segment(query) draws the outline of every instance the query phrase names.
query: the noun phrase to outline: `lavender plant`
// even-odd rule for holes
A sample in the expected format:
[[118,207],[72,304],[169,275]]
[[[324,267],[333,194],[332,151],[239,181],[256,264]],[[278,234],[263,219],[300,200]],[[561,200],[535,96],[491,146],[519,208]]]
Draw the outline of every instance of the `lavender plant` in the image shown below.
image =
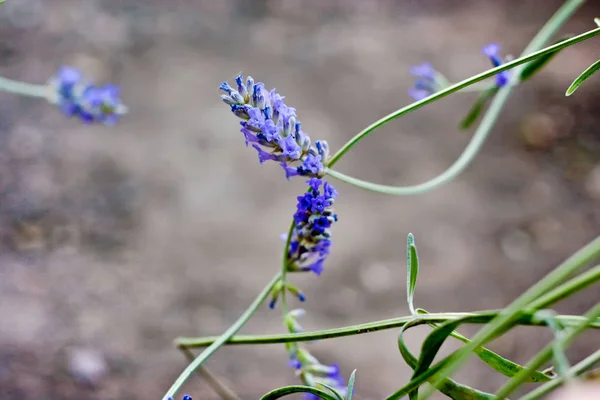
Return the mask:
[[[600,264],[582,273],[584,266],[600,259],[600,236],[584,246],[504,309],[455,313],[430,313],[413,305],[420,265],[414,238],[410,233],[407,240],[407,298],[410,315],[402,317],[333,329],[311,332],[304,332],[298,319],[306,314],[304,309],[288,307],[288,294],[304,303],[306,295],[289,279],[296,273],[322,274],[332,247],[332,232],[338,217],[333,208],[339,194],[327,178],[333,178],[367,190],[393,195],[417,195],[434,189],[456,177],[468,166],[487,138],[513,88],[536,73],[560,50],[600,34],[600,27],[546,46],[557,31],[582,4],[584,0],[567,0],[516,59],[501,58],[498,44],[491,44],[483,48],[483,54],[490,59],[494,68],[453,84],[429,63],[420,64],[410,70],[417,80],[407,93],[417,101],[388,115],[364,129],[331,156],[326,140],[312,141],[297,118],[296,109],[287,105],[281,95],[250,77],[236,76],[234,87],[226,82],[221,84],[222,100],[239,120],[243,140],[257,151],[260,164],[270,161],[278,163],[288,178],[304,179],[309,187],[297,197],[296,210],[289,210],[292,221],[284,240],[281,265],[275,275],[243,314],[220,337],[176,338],[177,345],[192,361],[165,394],[162,400],[172,400],[188,378],[196,371],[202,374],[223,399],[240,398],[202,366],[222,345],[254,345],[276,343],[284,344],[288,357],[287,364],[303,384],[278,388],[262,396],[263,400],[277,399],[292,393],[304,393],[307,399],[351,400],[354,392],[355,371],[346,381],[339,365],[332,360],[322,361],[311,354],[305,342],[399,328],[398,348],[400,355],[413,371],[412,379],[385,399],[427,399],[436,389],[451,399],[506,399],[526,381],[540,385],[521,398],[530,400],[537,399],[566,382],[571,382],[600,362],[600,352],[595,352],[578,364],[570,365],[564,351],[576,337],[587,329],[600,329],[600,302],[583,315],[560,315],[547,309],[552,305],[600,281]],[[353,147],[379,127],[453,93],[471,88],[483,93],[460,125],[465,128],[482,118],[467,147],[455,163],[437,177],[415,186],[388,186],[353,178],[332,168]],[[70,67],[63,67],[43,86],[0,78],[0,89],[18,94],[45,99],[69,117],[76,117],[86,123],[114,124],[128,111],[120,99],[118,87],[111,85],[98,87],[85,80],[79,71]],[[548,326],[555,338],[523,367],[483,346],[517,326]],[[473,353],[491,368],[510,379],[495,393],[486,393],[453,380],[452,375]],[[280,305],[282,322],[288,333],[277,335],[236,335],[268,297],[271,310]],[[433,329],[425,339],[419,355],[413,355],[404,343],[404,332],[417,325],[428,325]],[[449,336],[460,341],[465,345],[440,361],[433,363],[439,350]],[[481,330],[470,339],[456,332],[462,324],[482,324]],[[599,68],[597,63],[582,75],[573,91]],[[552,359],[557,374],[539,368]],[[195,357],[190,349],[207,347]],[[184,395],[182,400],[191,400],[190,396]]]

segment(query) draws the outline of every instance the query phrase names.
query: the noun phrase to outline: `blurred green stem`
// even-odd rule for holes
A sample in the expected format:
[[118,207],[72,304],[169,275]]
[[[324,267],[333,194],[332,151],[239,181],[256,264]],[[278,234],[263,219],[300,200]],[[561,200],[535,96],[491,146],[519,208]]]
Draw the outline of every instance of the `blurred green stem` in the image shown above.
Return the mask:
[[48,92],[48,85],[42,85],[32,84],[24,82],[8,79],[9,78],[0,77],[0,90],[12,93],[19,94],[32,97],[38,97],[47,98]]
[[594,321],[600,316],[600,302],[586,314],[585,320],[574,326],[564,336],[554,340],[554,341],[543,348],[525,367],[525,368],[511,379],[497,391],[496,396],[500,399],[504,399],[509,395],[523,383],[531,373],[531,369],[538,369],[548,360],[552,357],[553,349],[555,344],[563,350],[579,335]]
[[[570,257],[545,277],[533,286],[504,309],[488,324],[483,327],[477,334],[473,336],[471,342],[455,352],[449,362],[439,371],[434,376],[431,384],[435,385],[451,375],[461,364],[465,362],[475,349],[483,345],[509,328],[518,320],[524,310],[528,310],[531,303],[550,291],[571,275],[583,268],[586,264],[600,256],[600,235]],[[423,393],[425,399],[434,392],[430,390]]]
[[[590,31],[541,50],[537,51],[554,33],[556,29],[539,31],[544,33],[543,40],[534,40],[526,49],[521,57],[512,61],[455,84],[422,100],[411,104],[394,112],[374,123],[355,136],[334,155],[328,163],[326,173],[332,177],[367,190],[394,195],[412,195],[422,193],[433,189],[455,178],[468,166],[485,142],[510,94],[516,83],[524,64],[546,54],[554,52],[597,35],[600,33],[600,27]],[[445,171],[433,179],[420,184],[409,186],[393,186],[377,184],[352,177],[331,169],[347,151],[376,129],[397,118],[475,83],[495,75],[499,72],[510,69],[515,67],[511,84],[501,88],[490,105],[483,119],[468,145],[458,159]],[[569,1],[570,9],[578,7],[582,1]],[[559,21],[560,25],[564,21]]]
[[[540,386],[534,390],[521,397],[521,400],[535,400],[547,394],[565,382],[564,377],[558,377]],[[574,366],[570,370],[570,375],[577,376],[582,374],[596,365],[600,363],[600,350],[598,350]]]

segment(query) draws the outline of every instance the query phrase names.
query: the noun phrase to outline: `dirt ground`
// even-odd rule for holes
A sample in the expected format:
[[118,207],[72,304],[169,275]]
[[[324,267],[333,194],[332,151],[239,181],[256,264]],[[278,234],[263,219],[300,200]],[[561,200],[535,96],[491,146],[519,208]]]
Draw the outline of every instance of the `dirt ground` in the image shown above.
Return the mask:
[[[186,365],[171,343],[174,337],[219,334],[231,324],[277,271],[282,250],[279,234],[286,231],[304,183],[299,179],[287,183],[278,165],[259,165],[254,150],[246,148],[237,122],[218,98],[218,84],[242,71],[283,93],[313,139],[326,139],[334,150],[374,120],[410,102],[406,92],[412,82],[408,67],[428,59],[451,80],[459,80],[490,67],[480,48],[496,40],[504,52],[517,55],[557,7],[560,1],[335,1],[133,0],[129,1],[9,0],[0,7],[0,52],[3,77],[43,83],[62,63],[76,65],[96,81],[120,84],[130,112],[117,127],[85,126],[66,118],[43,101],[0,93],[0,400],[59,399],[158,399]],[[332,180],[339,192],[333,250],[322,276],[292,276],[307,295],[305,330],[322,329],[406,315],[404,245],[407,232],[414,232],[422,262],[415,304],[430,311],[464,311],[502,307],[600,231],[600,155],[598,77],[589,81],[570,99],[562,95],[574,77],[598,58],[598,38],[565,50],[532,81],[515,90],[488,142],[465,173],[445,186],[419,197],[394,197],[371,193]],[[386,184],[415,184],[434,177],[456,160],[472,134],[455,128],[477,95],[462,92],[383,127],[347,154],[336,168],[350,175]],[[311,351],[325,363],[339,362],[345,375],[358,368],[356,399],[381,399],[409,380],[410,373],[396,349],[397,330],[310,344]],[[287,363],[283,346],[222,348],[207,364],[245,399],[253,399],[278,386],[299,383]],[[492,349],[523,363],[551,337],[545,329],[520,329],[494,342]],[[475,360],[456,377],[483,390],[493,390],[504,380]],[[263,307],[244,329],[245,334],[284,332],[279,313]],[[590,1],[561,32],[578,33],[590,29],[600,9]],[[596,287],[557,307],[563,313],[582,313],[599,299]],[[570,353],[573,363],[600,346],[600,334],[585,334]],[[191,379],[184,389],[198,400],[217,398],[200,378]],[[427,329],[409,332],[409,342],[416,352]]]

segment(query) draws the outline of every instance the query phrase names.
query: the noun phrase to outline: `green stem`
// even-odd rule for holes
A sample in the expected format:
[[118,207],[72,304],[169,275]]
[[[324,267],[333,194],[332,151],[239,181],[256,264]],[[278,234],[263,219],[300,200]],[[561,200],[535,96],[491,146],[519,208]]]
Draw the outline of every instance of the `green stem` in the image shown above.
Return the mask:
[[170,397],[174,397],[177,392],[193,372],[200,366],[226,342],[240,330],[256,311],[269,294],[274,285],[279,281],[281,277],[280,272],[273,277],[271,281],[262,291],[243,314],[222,334],[208,347],[193,360],[181,374],[162,398],[166,400]]
[[[550,392],[565,382],[565,377],[558,377],[540,386],[534,390],[521,397],[521,400],[535,400]],[[600,350],[598,350],[589,356],[572,367],[571,368],[568,375],[577,376],[582,374],[600,362]]]
[[286,294],[287,290],[285,283],[286,283],[287,272],[289,260],[288,260],[290,244],[295,224],[293,220],[288,231],[282,259],[282,264],[280,276],[282,277],[280,279],[283,284],[283,288],[281,294],[282,311],[284,318],[288,311],[287,300]]
[[531,309],[543,309],[586,288],[587,287],[600,281],[600,265],[598,265],[566,282],[553,290],[548,292],[531,303],[528,308]]
[[[262,335],[237,335],[228,340],[224,345],[254,345],[314,341],[370,333],[402,327],[407,323],[415,319],[414,315],[402,317],[331,329],[317,331],[288,334]],[[469,316],[480,316],[489,321],[498,316],[502,310],[494,310],[469,313],[434,313],[418,316],[419,323],[423,324],[430,323],[440,323]],[[209,346],[217,340],[220,336],[206,336],[208,337],[192,338],[180,337],[175,340],[176,346],[188,348],[195,348]],[[583,321],[583,316],[557,315],[556,319],[566,326],[573,326]],[[522,325],[545,326],[545,322],[534,320],[533,311],[528,314],[523,314],[518,323]],[[600,329],[600,320],[593,323],[592,328]]]
[[409,186],[393,186],[377,184],[352,177],[337,171],[330,169],[348,150],[369,134],[379,127],[392,120],[417,109],[479,81],[495,75],[499,72],[521,65],[543,55],[555,52],[565,47],[590,38],[600,33],[600,28],[598,28],[541,50],[529,54],[532,50],[542,46],[536,42],[532,41],[535,46],[528,46],[522,57],[455,84],[420,101],[411,104],[394,112],[374,123],[355,136],[346,144],[330,159],[326,173],[335,178],[364,189],[387,194],[398,195],[411,195],[425,192],[443,184],[454,178],[468,166],[484,143],[517,81],[522,68],[515,68],[511,84],[501,88],[491,104],[481,123],[467,146],[459,158],[445,171],[433,179],[420,184]]
[[[436,384],[441,382],[444,378],[451,377],[452,373],[463,363],[464,363],[475,349],[483,345],[488,341],[512,325],[519,317],[523,310],[528,310],[528,305],[547,292],[564,280],[569,276],[584,267],[587,263],[600,256],[600,236],[599,236],[570,257],[553,271],[518,298],[498,314],[498,316],[485,326],[472,338],[471,342],[457,351],[448,364],[437,373],[432,382]],[[424,398],[426,398],[433,393],[429,391]]]
[[19,94],[32,97],[38,97],[47,98],[48,92],[48,85],[42,85],[32,84],[24,82],[8,79],[9,78],[0,77],[0,90],[12,93]]
[[[203,377],[212,389],[224,400],[241,400],[237,394],[225,384],[218,379],[209,369],[204,366],[200,366],[196,371],[199,375]],[[179,348],[185,356],[190,362],[194,360],[195,356],[189,349],[185,348]]]
[[[546,346],[516,375],[498,390],[496,394],[499,399],[504,399],[522,384],[528,377],[532,369],[536,370],[542,366],[546,361],[552,357],[554,345],[554,341]],[[562,337],[555,339],[556,345],[563,349],[567,347],[575,338],[577,336],[590,326],[590,324],[600,316],[600,303],[598,303],[585,315],[586,319],[575,326],[573,326],[571,331]]]
[[[533,311],[545,308],[599,281],[600,277],[600,264],[562,284],[529,304],[528,311]],[[372,332],[400,327],[413,318],[412,316],[403,317],[350,326],[345,328],[320,331],[300,334],[302,336],[310,335],[308,339],[298,339],[298,341],[325,339],[339,336],[326,336],[331,333],[336,334],[345,329],[343,336]],[[295,335],[255,336],[233,336],[226,344],[230,345],[276,343],[293,342],[300,335]],[[219,337],[203,337],[201,338],[177,338],[175,342],[176,346],[193,348],[209,346]],[[470,314],[437,313],[439,314],[427,314],[444,322],[451,318],[460,318]],[[569,318],[563,315],[558,318]],[[470,313],[473,315],[478,313]]]

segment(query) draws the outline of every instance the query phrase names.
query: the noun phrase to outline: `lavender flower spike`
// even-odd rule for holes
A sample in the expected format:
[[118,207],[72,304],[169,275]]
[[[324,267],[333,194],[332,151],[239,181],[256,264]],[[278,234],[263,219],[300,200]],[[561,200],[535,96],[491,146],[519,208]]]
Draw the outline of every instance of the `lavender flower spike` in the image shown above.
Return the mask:
[[[485,46],[482,50],[483,54],[487,56],[491,61],[493,66],[497,67],[503,64],[503,61],[499,55],[500,46],[496,43],[492,43]],[[506,85],[509,81],[509,71],[504,71],[496,74],[496,84],[498,87],[502,87]]]
[[251,76],[244,80],[242,75],[238,75],[235,79],[237,89],[231,86],[227,82],[223,82],[219,89],[225,93],[221,95],[222,101],[230,106],[234,115],[241,119],[241,131],[245,137],[246,145],[252,142],[252,147],[257,150],[260,163],[267,161],[277,161],[284,170],[287,178],[298,175],[312,177],[322,177],[324,173],[324,166],[328,160],[329,156],[327,143],[323,141],[316,141],[313,147],[309,136],[301,128],[301,124],[297,119],[295,109],[286,105],[283,97],[274,90],[268,91],[262,82],[255,83]]
[[86,123],[93,123],[98,122],[107,125],[115,125],[120,116],[127,113],[127,108],[121,101],[119,97],[120,89],[114,85],[107,85],[102,87],[98,87],[93,85],[84,79],[80,71],[72,67],[66,66],[62,66],[54,77],[51,78],[48,83],[49,93],[47,98],[50,103],[57,105],[60,109],[67,117],[76,116]]
[[413,87],[409,89],[408,93],[415,101],[419,101],[442,89],[446,84],[446,79],[437,71],[433,67],[430,63],[426,62],[419,65],[410,67],[410,73],[417,78]]
[[331,243],[331,234],[330,229],[333,222],[337,221],[337,216],[333,210],[333,204],[337,196],[337,192],[329,183],[317,178],[313,178],[308,181],[310,190],[303,195],[298,197],[297,210],[294,216],[295,225],[288,251],[289,271],[311,271],[317,275],[322,273],[325,259],[329,255]]

